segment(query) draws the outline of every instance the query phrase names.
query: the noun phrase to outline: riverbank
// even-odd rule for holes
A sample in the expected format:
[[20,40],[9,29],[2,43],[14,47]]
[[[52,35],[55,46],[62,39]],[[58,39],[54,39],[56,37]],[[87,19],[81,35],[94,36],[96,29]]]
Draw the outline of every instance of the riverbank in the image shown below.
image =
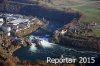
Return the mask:
[[[42,33],[43,32],[44,32],[44,34],[48,35],[48,31],[51,35],[53,31],[57,30],[58,31],[54,32],[53,37],[50,39],[52,43],[57,43],[62,44],[60,45],[54,44],[56,46],[51,47],[50,45],[52,44],[47,41],[43,40],[41,41],[42,43],[42,47],[37,47],[31,44],[26,37],[27,35],[28,37],[30,33],[35,32],[38,27],[41,27],[41,24],[37,24],[41,22],[40,21],[39,19],[35,20],[38,22],[33,21],[31,21],[35,23],[31,24],[29,28],[23,28],[19,33],[15,33],[15,37],[14,38],[9,36],[10,37],[6,37],[5,34],[0,34],[4,38],[1,38],[2,42],[0,42],[2,47],[5,47],[2,49],[7,51],[5,53],[6,53],[11,56],[7,56],[4,54],[2,54],[3,52],[0,53],[3,58],[1,64],[9,66],[15,66],[19,65],[26,66],[24,65],[39,66],[56,66],[56,65],[52,64],[47,64],[44,59],[49,56],[52,57],[60,57],[63,53],[65,56],[72,57],[86,56],[88,57],[93,56],[98,57],[99,55],[99,53],[97,52],[81,51],[77,51],[77,50],[64,47],[60,46],[63,44],[65,43],[66,45],[67,43],[72,44],[74,47],[76,43],[77,44],[76,47],[79,46],[80,48],[82,47],[84,48],[85,46],[90,48],[97,49],[95,48],[99,49],[99,42],[97,42],[98,38],[96,39],[93,37],[90,36],[94,36],[94,32],[93,34],[91,30],[89,25],[89,27],[87,31],[87,25],[82,25],[81,20],[81,19],[83,15],[84,14],[79,11],[77,11],[73,9],[69,8],[68,9],[64,8],[60,10],[58,9],[46,6],[46,7],[42,4],[35,4],[25,6],[25,5],[26,4],[16,3],[9,3],[10,4],[6,7],[7,8],[3,7],[7,10],[3,12],[13,13],[11,12],[16,13],[16,12],[21,14],[35,16],[40,19],[45,21],[45,23],[48,22],[47,26],[41,30],[36,32],[37,33],[41,35]],[[62,66],[62,65],[75,66],[74,64],[57,64],[57,65]],[[96,45],[95,47],[94,44],[91,46],[90,42],[87,41],[89,40],[93,41],[91,43],[95,43]],[[15,10],[18,8],[11,8],[15,6],[20,8],[17,9],[19,10]],[[49,46],[51,48],[47,48],[47,45]],[[81,64],[75,64],[81,66],[82,66]],[[83,43],[84,41],[86,44],[86,45]],[[16,55],[18,57],[16,60]],[[87,35],[85,38],[84,35]],[[37,59],[41,59],[40,61]],[[19,26],[22,27],[23,25]],[[62,28],[60,27],[65,26]],[[43,31],[44,29],[46,31]],[[81,27],[82,29],[79,28]],[[34,50],[35,47],[35,52]],[[22,6],[23,4],[24,6]],[[13,60],[14,58],[15,60]],[[91,38],[88,38],[89,37]],[[68,42],[67,41],[68,39]],[[29,45],[31,46],[28,46]],[[30,50],[32,51],[29,51]],[[13,59],[12,58],[13,56]],[[22,61],[23,60],[25,61]],[[28,61],[29,60],[31,61]],[[35,61],[36,60],[38,61]]]
[[75,20],[72,21],[72,22],[66,25],[60,29],[56,30],[50,39],[50,41],[56,43],[61,44],[61,43],[67,46],[71,46],[75,47],[82,48],[92,49],[100,51],[100,37],[96,36],[96,35],[93,30],[97,28],[97,25],[100,25],[97,23],[84,23],[80,22],[80,23]]

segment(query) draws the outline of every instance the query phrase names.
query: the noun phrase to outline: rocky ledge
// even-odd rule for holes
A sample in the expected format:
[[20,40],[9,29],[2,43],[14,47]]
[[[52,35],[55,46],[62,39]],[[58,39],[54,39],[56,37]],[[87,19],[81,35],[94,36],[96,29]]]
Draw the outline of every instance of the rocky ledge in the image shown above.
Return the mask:
[[100,50],[100,37],[97,37],[93,31],[93,29],[97,28],[97,26],[98,24],[93,22],[89,23],[83,23],[79,21],[78,22],[76,19],[72,20],[72,22],[70,22],[70,23],[65,25],[61,28],[55,31],[52,36],[51,36],[49,41],[54,43],[66,45],[64,46],[71,46],[77,48],[75,47],[80,48],[84,48],[88,49],[92,50],[90,49],[96,50]]

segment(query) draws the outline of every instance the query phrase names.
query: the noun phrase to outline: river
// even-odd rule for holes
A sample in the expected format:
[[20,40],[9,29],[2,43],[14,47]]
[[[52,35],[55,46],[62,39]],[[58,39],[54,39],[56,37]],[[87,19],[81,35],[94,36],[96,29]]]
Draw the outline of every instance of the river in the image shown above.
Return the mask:
[[[36,60],[46,60],[47,57],[57,58],[61,57],[62,54],[64,57],[71,57],[72,59],[72,57],[76,58],[81,57],[96,57],[100,56],[100,52],[94,51],[80,50],[78,50],[74,48],[65,47],[57,44],[55,44],[48,42],[48,37],[44,36],[34,36],[37,38],[41,40],[42,46],[40,47],[36,47],[33,43],[31,46],[25,47],[19,49],[13,53],[13,56],[17,56],[20,60],[33,60],[31,61]],[[32,38],[32,35],[29,36]]]
[[[55,44],[48,42],[48,38],[50,38],[44,35],[46,34],[50,34],[49,33],[47,33],[47,31],[48,29],[51,35],[52,31],[53,32],[59,28],[60,28],[66,24],[70,22],[74,19],[80,20],[78,19],[81,17],[79,13],[77,12],[73,13],[61,11],[56,9],[48,8],[43,7],[38,5],[28,5],[21,9],[19,13],[21,14],[35,16],[38,18],[42,19],[43,18],[47,20],[45,21],[49,21],[48,28],[47,26],[47,30],[46,30],[43,29],[39,31],[34,34],[29,35],[30,36],[34,35],[36,37],[39,39],[41,39],[42,46],[40,47],[35,47],[33,43],[31,46],[25,47],[19,49],[13,53],[13,56],[17,56],[20,60],[44,60],[48,57],[54,57],[52,58],[56,57],[58,58],[62,55],[64,55],[64,57],[81,57],[79,56],[83,57],[81,56],[86,57],[96,57],[100,56],[100,52],[95,51],[79,50],[75,48],[65,47],[58,44]],[[40,33],[41,31],[45,33]],[[35,34],[38,34],[38,36],[36,35]]]

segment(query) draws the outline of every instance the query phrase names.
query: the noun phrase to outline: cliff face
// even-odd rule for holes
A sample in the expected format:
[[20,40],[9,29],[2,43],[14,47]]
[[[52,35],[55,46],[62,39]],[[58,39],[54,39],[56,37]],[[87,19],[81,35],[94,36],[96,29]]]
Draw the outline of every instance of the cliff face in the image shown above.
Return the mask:
[[65,34],[69,29],[74,27],[78,22],[76,19],[72,21],[68,24],[66,25],[65,25],[61,28],[57,30],[51,35],[50,42],[56,43],[60,43],[60,42],[64,36],[64,32]]
[[66,25],[60,29],[56,30],[53,34],[50,39],[50,42],[56,43],[68,46],[76,47],[81,48],[91,49],[100,50],[100,37],[95,37],[95,35],[92,30],[92,28],[93,26],[88,25],[90,24],[85,25],[82,23],[77,22],[77,20],[73,20],[72,22]]
[[59,41],[59,43],[67,46],[71,46],[79,48],[83,48],[96,50],[100,50],[100,39],[96,39],[96,38],[92,40],[87,40],[81,39],[78,37],[80,39],[74,39],[77,38],[76,36],[68,38],[70,37],[68,36],[66,37],[61,37]]

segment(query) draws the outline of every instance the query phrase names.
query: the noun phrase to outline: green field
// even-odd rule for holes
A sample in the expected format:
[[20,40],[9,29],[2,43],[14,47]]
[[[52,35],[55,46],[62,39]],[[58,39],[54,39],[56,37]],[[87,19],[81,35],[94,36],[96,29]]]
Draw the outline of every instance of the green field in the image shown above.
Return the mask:
[[100,22],[100,2],[88,0],[75,0],[77,1],[73,0],[61,0],[63,1],[59,0],[61,1],[55,0],[54,1],[52,0],[53,4],[57,7],[61,7],[70,8],[68,7],[77,9],[85,14],[85,15],[82,21],[85,22]]
[[[57,8],[73,8],[78,10],[84,13],[85,15],[82,20],[84,22],[97,22],[98,23],[99,22],[100,24],[100,1],[98,0],[50,0],[46,0],[46,3],[48,1],[48,4],[50,4]],[[35,1],[41,1],[45,2],[45,0],[32,0]]]
[[96,35],[96,37],[100,37],[100,29],[95,29],[93,30]]
[[77,7],[74,8],[76,8],[83,12],[85,15],[82,21],[85,22],[99,22],[100,24],[100,9],[98,7],[100,6],[95,5],[97,3],[92,4],[94,5],[91,4],[86,5]]

